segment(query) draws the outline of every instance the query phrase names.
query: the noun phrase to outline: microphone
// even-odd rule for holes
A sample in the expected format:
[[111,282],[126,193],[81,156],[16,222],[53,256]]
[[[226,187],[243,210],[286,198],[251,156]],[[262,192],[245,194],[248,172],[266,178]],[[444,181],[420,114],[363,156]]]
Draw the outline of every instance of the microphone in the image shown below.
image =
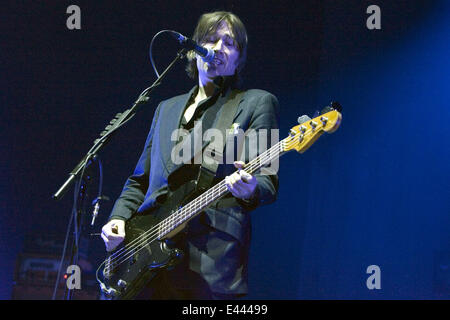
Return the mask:
[[199,45],[193,40],[184,36],[181,34],[175,31],[171,31],[172,36],[176,38],[180,43],[190,50],[194,50],[198,55],[200,55],[205,62],[212,62],[215,56],[215,54],[213,50]]

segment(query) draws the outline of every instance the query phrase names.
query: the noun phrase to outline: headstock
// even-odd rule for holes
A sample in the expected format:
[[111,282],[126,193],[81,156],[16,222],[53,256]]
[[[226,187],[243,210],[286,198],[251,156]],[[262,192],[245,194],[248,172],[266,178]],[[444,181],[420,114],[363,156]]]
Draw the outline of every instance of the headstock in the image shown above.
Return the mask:
[[[300,153],[304,152],[325,132],[331,133],[337,130],[342,120],[341,107],[337,102],[333,102],[332,104],[324,109],[321,114],[313,119],[309,119],[306,117],[308,120],[292,128],[291,129],[288,137],[283,140],[282,146],[283,152],[294,150]],[[304,117],[300,117],[299,120],[303,118]]]

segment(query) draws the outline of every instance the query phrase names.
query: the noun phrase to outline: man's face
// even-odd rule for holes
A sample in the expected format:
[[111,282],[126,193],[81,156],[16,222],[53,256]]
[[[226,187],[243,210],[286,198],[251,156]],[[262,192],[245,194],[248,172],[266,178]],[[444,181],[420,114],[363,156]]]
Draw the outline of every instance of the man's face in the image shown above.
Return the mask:
[[220,76],[232,76],[235,72],[240,53],[234,40],[234,36],[231,31],[227,23],[224,21],[219,24],[216,32],[206,37],[202,42],[202,46],[212,49],[215,53],[215,57],[213,61],[209,63],[204,62],[201,57],[197,56],[197,66],[200,80],[209,78],[210,79]]

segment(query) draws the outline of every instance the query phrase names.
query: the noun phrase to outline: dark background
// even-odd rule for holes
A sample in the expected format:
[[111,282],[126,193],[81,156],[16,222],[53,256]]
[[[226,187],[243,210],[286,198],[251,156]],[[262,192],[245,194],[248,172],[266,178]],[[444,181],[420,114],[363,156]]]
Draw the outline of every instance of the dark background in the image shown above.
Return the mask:
[[[128,109],[140,92],[155,80],[148,54],[150,39],[161,29],[173,29],[190,36],[198,18],[204,12],[222,9],[236,13],[246,25],[249,37],[248,59],[244,75],[246,87],[268,90],[278,97],[281,107],[281,138],[303,113],[311,115],[336,99],[343,105],[343,120],[338,132],[323,137],[304,154],[289,154],[281,158],[279,199],[276,203],[253,212],[253,233],[250,266],[250,299],[450,299],[450,223],[449,144],[450,92],[449,31],[450,7],[448,1],[78,1],[3,1],[1,12],[0,90],[1,96],[0,299],[10,299],[16,258],[23,249],[25,240],[53,234],[63,241],[73,202],[72,188],[61,201],[55,202],[51,198],[115,113]],[[158,101],[188,91],[195,84],[184,74],[184,63],[179,63],[172,71],[137,117],[123,129],[100,154],[104,168],[104,193],[113,199],[117,198],[127,177],[134,170]],[[160,72],[178,51],[175,42],[164,34],[155,41],[154,56]],[[81,7],[81,30],[68,30],[66,9],[71,3]],[[381,7],[381,30],[368,30],[366,9],[371,3]],[[368,265],[379,265],[381,272],[381,290],[369,290],[366,286]],[[100,237],[92,237],[89,251],[95,261],[104,255]],[[103,206],[93,232],[99,232],[113,204],[109,202]]]

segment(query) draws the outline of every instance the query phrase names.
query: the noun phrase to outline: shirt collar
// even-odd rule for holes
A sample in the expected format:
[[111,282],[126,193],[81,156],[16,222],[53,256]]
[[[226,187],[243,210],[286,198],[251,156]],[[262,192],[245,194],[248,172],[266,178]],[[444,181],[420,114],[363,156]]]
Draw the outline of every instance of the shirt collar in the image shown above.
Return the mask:
[[221,77],[216,77],[213,81],[216,87],[214,94],[221,93],[223,97],[224,96],[226,95],[228,91],[234,87],[235,77],[233,76],[223,76],[225,77],[219,76]]
[[[224,97],[229,91],[235,87],[235,77],[233,76],[224,76],[226,77],[219,76],[214,79],[213,82],[215,86],[215,89],[213,94],[212,97],[218,96],[220,94]],[[197,94],[199,86],[195,85],[189,92],[189,100],[193,100]]]

